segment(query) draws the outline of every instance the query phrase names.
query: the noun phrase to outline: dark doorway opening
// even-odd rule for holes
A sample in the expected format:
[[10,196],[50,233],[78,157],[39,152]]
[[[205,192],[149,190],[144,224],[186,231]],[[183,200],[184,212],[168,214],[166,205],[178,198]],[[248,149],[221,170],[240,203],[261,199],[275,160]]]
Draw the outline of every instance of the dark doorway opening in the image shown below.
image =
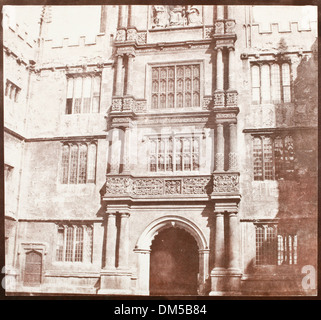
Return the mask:
[[197,295],[199,264],[198,246],[194,238],[187,232],[181,229],[175,228],[172,227],[164,230],[159,233],[152,242],[150,260],[150,295]]

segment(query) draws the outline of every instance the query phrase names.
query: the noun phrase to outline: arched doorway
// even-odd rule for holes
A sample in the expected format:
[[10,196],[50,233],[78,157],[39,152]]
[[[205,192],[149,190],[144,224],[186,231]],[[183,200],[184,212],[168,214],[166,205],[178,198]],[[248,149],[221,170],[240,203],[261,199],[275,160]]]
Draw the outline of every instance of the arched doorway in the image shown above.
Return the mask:
[[26,253],[25,263],[24,280],[24,285],[27,286],[38,286],[41,284],[42,264],[42,254],[38,252],[34,251],[33,251]]
[[[209,276],[209,251],[206,240],[201,230],[191,221],[183,217],[171,215],[158,218],[147,226],[140,236],[136,244],[134,251],[137,255],[138,268],[137,270],[138,274],[136,294],[143,295],[151,295],[150,288],[150,258],[152,250],[152,243],[158,243],[153,241],[160,234],[164,231],[170,229],[177,231],[181,230],[189,235],[190,237],[188,241],[192,242],[191,238],[197,243],[198,265],[198,277],[197,294],[205,294],[207,280]],[[176,246],[174,242],[175,240],[172,241],[172,246]],[[183,239],[189,237],[184,234]],[[154,247],[154,252],[157,251]]]
[[150,258],[150,295],[197,295],[198,283],[199,261],[198,247],[194,238],[187,232],[181,229],[171,227],[160,232],[158,234],[152,242]]

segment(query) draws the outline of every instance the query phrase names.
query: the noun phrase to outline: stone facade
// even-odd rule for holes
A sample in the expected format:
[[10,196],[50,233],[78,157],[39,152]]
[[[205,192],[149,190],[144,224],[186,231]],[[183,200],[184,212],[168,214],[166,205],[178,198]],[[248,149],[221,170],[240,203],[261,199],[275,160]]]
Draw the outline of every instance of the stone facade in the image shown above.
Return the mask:
[[[316,25],[304,30],[291,23],[290,30],[280,32],[274,23],[269,32],[262,31],[258,24],[247,21],[251,8],[236,6],[124,6],[102,6],[101,32],[91,44],[82,36],[78,45],[70,45],[67,38],[57,47],[45,35],[52,22],[48,18],[50,7],[44,6],[42,14],[42,31],[37,43],[30,41],[16,28],[5,24],[4,32],[5,136],[5,221],[7,294],[26,293],[70,293],[116,295],[185,294],[200,295],[316,295],[315,286],[303,286],[304,266],[317,270],[317,63]],[[185,277],[196,283],[193,288],[187,284],[166,285],[166,280],[183,268],[184,261],[175,259],[169,253],[152,250],[161,234],[173,235],[178,228],[186,233],[186,240],[196,244],[199,252],[190,257],[183,241],[172,242],[182,252],[187,252],[183,259],[194,259],[198,269]],[[268,70],[271,84],[254,86],[255,69],[262,74]],[[155,276],[155,268],[160,270],[159,275],[165,288],[149,279]],[[168,262],[168,269],[157,264],[157,254]],[[17,99],[11,92],[12,88],[18,92]],[[259,102],[255,100],[255,92],[259,92]]]

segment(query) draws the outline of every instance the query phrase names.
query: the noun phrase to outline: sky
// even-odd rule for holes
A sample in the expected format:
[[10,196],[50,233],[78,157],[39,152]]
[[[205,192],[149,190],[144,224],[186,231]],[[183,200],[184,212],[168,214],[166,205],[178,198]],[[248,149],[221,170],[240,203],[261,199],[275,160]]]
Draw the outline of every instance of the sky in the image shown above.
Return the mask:
[[[52,22],[47,39],[53,39],[54,43],[61,41],[65,37],[69,37],[72,42],[77,40],[80,36],[84,35],[91,38],[99,33],[100,15],[100,6],[51,6],[52,14]],[[317,6],[307,6],[296,7],[286,6],[255,6],[253,10],[254,18],[255,22],[261,22],[264,28],[268,28],[269,23],[274,22],[281,22],[281,24],[286,26],[290,21],[300,21],[303,25],[307,25],[308,21],[317,21]],[[28,25],[28,32],[35,40],[39,33],[39,23],[42,6],[4,6],[5,10],[9,12],[13,20],[23,26],[24,24]],[[91,24],[84,23],[89,20]]]

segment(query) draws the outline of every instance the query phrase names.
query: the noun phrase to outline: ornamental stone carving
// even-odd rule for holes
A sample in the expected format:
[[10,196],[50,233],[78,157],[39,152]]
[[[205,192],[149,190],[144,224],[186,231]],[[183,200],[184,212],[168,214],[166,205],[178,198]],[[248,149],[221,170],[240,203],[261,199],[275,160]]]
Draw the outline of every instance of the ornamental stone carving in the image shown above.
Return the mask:
[[203,98],[202,109],[207,110],[211,109],[210,108],[210,104],[212,100],[212,97],[205,97]]
[[224,107],[225,105],[225,96],[224,92],[215,92],[214,95],[214,107]]
[[208,185],[210,182],[210,178],[204,178],[200,177],[202,178],[187,178],[183,179],[183,194],[206,194],[207,192]]
[[137,30],[135,29],[128,29],[127,32],[127,41],[136,41],[137,37]]
[[194,5],[189,6],[179,5],[154,5],[152,12],[152,28],[162,28],[182,26],[197,26],[202,24],[202,18],[201,13],[198,7]]
[[140,179],[135,179],[133,182],[133,186],[132,193],[135,195],[160,195],[164,194],[164,191],[163,180],[159,179],[151,178],[144,178]]
[[233,20],[229,20],[225,21],[225,33],[228,34],[234,34],[235,32],[235,21]]
[[205,29],[205,33],[204,38],[206,39],[210,39],[212,36],[214,32],[214,28],[212,27],[206,27]]
[[118,30],[115,38],[115,41],[122,42],[126,40],[126,31],[124,30]]
[[220,174],[214,173],[213,180],[213,193],[238,193],[239,191],[239,176],[236,174],[228,173],[224,173]]
[[106,195],[123,195],[146,196],[155,196],[178,195],[206,195],[211,178],[209,177],[197,177],[175,178],[171,179],[169,178],[152,177],[148,178],[120,177],[107,177],[106,184]]
[[165,180],[165,194],[181,194],[181,180]]
[[138,32],[137,35],[137,43],[140,44],[146,44],[147,38],[147,33],[145,32]]
[[112,111],[122,111],[123,101],[122,103],[122,98],[113,98],[112,103]]
[[237,93],[236,91],[234,92],[227,92],[226,95],[226,104],[229,108],[229,106],[235,107],[233,106],[237,106]]
[[222,21],[216,21],[215,24],[215,28],[214,30],[215,34],[224,34],[224,22]]
[[134,108],[134,112],[145,112],[147,108],[147,101],[145,100],[140,100],[136,101]]
[[132,182],[130,178],[126,177],[108,177],[106,181],[106,193],[108,194],[117,195],[121,195],[130,193],[131,187]]
[[134,108],[135,101],[134,98],[130,97],[126,98],[123,98],[123,111],[132,111]]

